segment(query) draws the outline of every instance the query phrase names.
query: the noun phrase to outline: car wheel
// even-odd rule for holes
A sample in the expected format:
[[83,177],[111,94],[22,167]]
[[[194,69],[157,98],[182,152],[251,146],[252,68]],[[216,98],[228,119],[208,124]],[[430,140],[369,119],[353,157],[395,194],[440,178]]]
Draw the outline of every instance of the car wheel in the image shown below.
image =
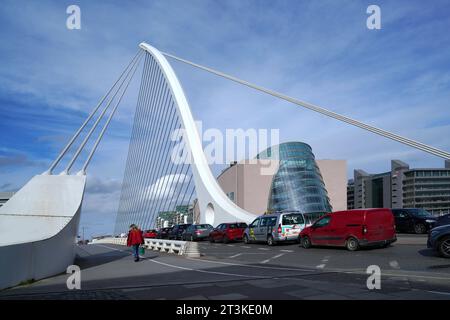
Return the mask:
[[310,238],[308,236],[304,236],[301,241],[302,247],[306,249],[311,248],[312,246],[312,244]]
[[346,242],[346,248],[350,251],[354,251],[358,250],[359,246],[358,240],[356,238],[350,237]]
[[440,242],[438,248],[439,252],[442,256],[446,258],[450,258],[450,236],[446,236],[448,237],[444,237]]
[[246,236],[245,234],[243,239],[245,244],[249,244],[250,242],[250,241],[247,235]]
[[425,225],[424,225],[420,223],[414,226],[414,230],[416,234],[422,234],[426,233],[426,229]]
[[214,238],[210,236],[209,238],[209,242],[212,243],[216,242],[215,241]]
[[223,238],[223,243],[227,244],[228,242],[229,244],[229,238],[225,235]]
[[274,240],[272,235],[269,235],[267,239],[267,244],[270,246],[274,246],[276,243]]

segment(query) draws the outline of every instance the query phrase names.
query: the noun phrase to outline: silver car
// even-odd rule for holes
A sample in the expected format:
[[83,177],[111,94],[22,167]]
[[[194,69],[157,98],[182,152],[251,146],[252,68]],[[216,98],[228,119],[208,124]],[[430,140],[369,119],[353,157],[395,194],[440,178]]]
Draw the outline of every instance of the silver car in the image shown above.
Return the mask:
[[209,237],[210,232],[214,229],[213,228],[212,226],[208,224],[192,224],[183,232],[182,236],[182,240],[186,241],[188,240],[190,241],[203,240]]
[[243,238],[245,243],[256,242],[267,242],[268,245],[274,245],[279,242],[286,241],[298,241],[299,234],[305,227],[311,223],[310,219],[307,219],[303,213],[297,212],[277,212],[257,217],[245,230]]

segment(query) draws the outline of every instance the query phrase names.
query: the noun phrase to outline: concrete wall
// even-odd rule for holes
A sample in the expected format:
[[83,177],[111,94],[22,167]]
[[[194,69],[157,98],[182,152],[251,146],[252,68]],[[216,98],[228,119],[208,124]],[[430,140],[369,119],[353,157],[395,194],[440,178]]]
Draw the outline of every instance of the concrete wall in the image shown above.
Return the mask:
[[[259,215],[264,213],[267,209],[267,205],[273,174],[277,172],[278,164],[278,160],[268,160],[264,163],[252,162],[240,162],[226,169],[217,179],[220,186],[225,193],[235,192],[235,203],[246,211]],[[347,206],[347,164],[345,160],[315,160],[323,177],[333,211],[346,210]],[[261,174],[264,168],[271,167],[272,174]]]
[[339,211],[347,209],[347,164],[346,160],[315,160],[318,166],[322,175],[328,195],[330,199],[330,203],[334,211]]
[[267,209],[267,205],[273,174],[267,174],[265,169],[270,168],[270,173],[276,172],[278,168],[278,160],[264,160],[262,161],[250,161],[238,163],[226,169],[218,178],[218,182],[222,189],[227,194],[231,192],[235,192],[235,203],[245,210],[256,215],[262,215]]

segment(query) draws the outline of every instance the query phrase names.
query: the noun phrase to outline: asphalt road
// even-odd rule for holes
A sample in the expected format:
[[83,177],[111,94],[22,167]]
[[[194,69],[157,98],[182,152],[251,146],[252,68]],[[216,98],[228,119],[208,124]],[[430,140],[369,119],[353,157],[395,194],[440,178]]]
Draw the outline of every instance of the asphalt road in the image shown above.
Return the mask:
[[[431,250],[426,249],[426,236],[400,235],[397,243],[385,249],[374,249],[352,252],[337,248],[321,248],[303,249],[297,244],[288,244],[269,247],[265,244],[221,243],[198,242],[201,258],[188,258],[171,254],[147,251],[144,259],[137,263],[133,261],[128,248],[114,245],[90,245],[77,247],[78,257],[75,263],[81,267],[81,290],[68,290],[66,284],[68,273],[0,292],[0,299],[228,299],[232,300],[249,299],[443,299],[450,299],[450,260],[439,257]],[[381,289],[368,290],[366,268],[371,265],[378,265],[381,270]]]

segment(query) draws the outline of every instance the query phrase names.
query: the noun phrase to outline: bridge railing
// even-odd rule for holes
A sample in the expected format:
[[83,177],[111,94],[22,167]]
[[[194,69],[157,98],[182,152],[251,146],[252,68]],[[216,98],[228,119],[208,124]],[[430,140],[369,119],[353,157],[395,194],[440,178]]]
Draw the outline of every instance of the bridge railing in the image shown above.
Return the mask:
[[[198,249],[198,243],[196,242],[180,241],[176,240],[154,239],[150,239],[146,238],[144,246],[150,250],[187,256],[192,257],[199,257],[200,253]],[[94,244],[103,244],[101,243],[110,244],[121,245],[126,246],[127,242],[127,238],[102,238],[104,239],[99,239],[92,242]]]

